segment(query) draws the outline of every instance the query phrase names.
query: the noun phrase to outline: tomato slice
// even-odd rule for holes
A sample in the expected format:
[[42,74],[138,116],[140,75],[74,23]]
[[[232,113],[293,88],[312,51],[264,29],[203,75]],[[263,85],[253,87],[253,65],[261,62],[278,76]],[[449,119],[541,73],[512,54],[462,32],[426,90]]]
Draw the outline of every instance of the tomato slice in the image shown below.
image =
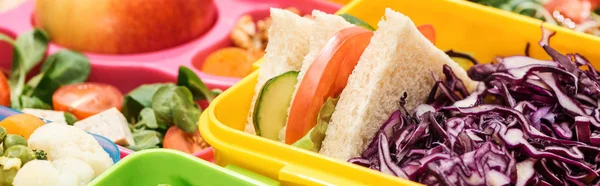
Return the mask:
[[200,135],[198,130],[193,134],[188,133],[182,130],[176,126],[171,126],[168,130],[164,137],[163,146],[165,148],[177,150],[191,154],[199,151],[209,147],[207,143],[203,139]]
[[8,107],[9,105],[10,107],[10,90],[9,86],[8,81],[4,74],[0,71],[0,105]]
[[433,26],[434,25],[429,24],[425,24],[417,27],[418,30],[431,42],[435,45],[436,37],[435,30]]
[[574,23],[580,23],[584,21],[589,19],[592,11],[592,6],[597,6],[597,1],[592,2],[589,0],[549,0],[544,4],[544,8],[551,13],[556,10],[566,17],[571,19]]
[[67,85],[60,88],[53,94],[52,101],[55,110],[69,112],[75,115],[80,120],[114,107],[120,110],[122,106],[123,96],[121,92],[114,86],[102,83],[96,83],[88,82],[77,84]]
[[300,83],[296,94],[294,100],[291,105],[286,128],[286,143],[289,144],[293,143],[299,139],[315,126],[318,113],[324,102],[329,97],[337,97],[342,91],[346,85],[349,76],[352,72],[364,50],[368,45],[374,33],[360,27],[350,27],[337,32],[328,42],[321,51],[307,71],[303,79]]

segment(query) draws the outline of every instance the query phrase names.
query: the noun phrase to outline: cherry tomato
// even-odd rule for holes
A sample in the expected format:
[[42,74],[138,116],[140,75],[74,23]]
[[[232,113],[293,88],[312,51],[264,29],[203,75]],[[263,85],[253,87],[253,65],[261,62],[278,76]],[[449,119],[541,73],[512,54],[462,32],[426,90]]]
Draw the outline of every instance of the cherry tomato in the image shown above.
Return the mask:
[[177,150],[191,154],[192,153],[197,152],[204,149],[208,147],[208,145],[203,139],[200,135],[198,130],[193,134],[188,133],[182,130],[176,126],[171,126],[168,130],[164,137],[163,146],[165,148]]
[[425,24],[417,27],[418,30],[431,42],[435,45],[436,37],[435,31],[434,27],[430,24]]
[[80,120],[114,107],[120,110],[122,106],[123,96],[121,92],[116,88],[114,86],[102,83],[96,83],[89,82],[77,84],[67,85],[60,88],[53,94],[52,101],[55,110],[69,112],[75,115]]
[[350,27],[337,32],[328,42],[321,51],[307,71],[303,79],[300,83],[289,113],[286,130],[286,143],[291,144],[299,139],[315,126],[318,113],[324,102],[329,97],[337,97],[345,87],[349,76],[352,72],[364,50],[368,45],[373,34],[374,33],[360,27]]
[[4,120],[0,121],[0,126],[4,127],[6,130],[8,134],[15,134],[23,136],[27,140],[33,132],[38,128],[43,125],[44,125],[44,122],[39,118],[35,116],[28,114],[16,114],[18,115],[13,115],[5,118]]
[[0,105],[8,107],[9,105],[10,107],[10,90],[7,78],[6,78],[2,72],[0,72]]
[[[584,21],[589,19],[592,9],[592,2],[589,0],[548,0],[544,5],[545,9],[551,13],[556,10],[560,12],[564,16],[571,19],[574,23],[580,23]],[[593,4],[597,6],[598,1],[594,1]]]

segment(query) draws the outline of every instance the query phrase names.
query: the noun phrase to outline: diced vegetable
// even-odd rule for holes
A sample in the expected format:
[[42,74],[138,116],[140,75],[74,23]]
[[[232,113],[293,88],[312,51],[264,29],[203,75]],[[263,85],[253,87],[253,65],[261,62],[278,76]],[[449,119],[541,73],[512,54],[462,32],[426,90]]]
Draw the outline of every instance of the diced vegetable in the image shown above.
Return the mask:
[[43,150],[33,150],[33,151],[35,154],[35,158],[38,160],[47,160],[47,153]]
[[3,185],[10,186],[13,184],[13,180],[22,164],[20,160],[21,159],[16,158],[2,157],[0,157],[0,185],[5,186]]
[[4,155],[5,157],[14,158],[18,158],[20,159],[22,164],[25,164],[30,161],[36,159],[36,156],[34,152],[26,146],[22,145],[15,145],[10,147],[5,150]]
[[9,149],[10,147],[20,145],[27,146],[27,142],[25,138],[23,136],[12,134],[8,134],[5,138],[2,144],[2,148],[5,150]]
[[0,122],[0,126],[5,128],[8,134],[15,134],[20,135],[28,139],[31,134],[39,127],[45,124],[44,123],[40,118],[39,118],[29,114],[20,114],[16,115],[13,115],[8,117],[1,121]]

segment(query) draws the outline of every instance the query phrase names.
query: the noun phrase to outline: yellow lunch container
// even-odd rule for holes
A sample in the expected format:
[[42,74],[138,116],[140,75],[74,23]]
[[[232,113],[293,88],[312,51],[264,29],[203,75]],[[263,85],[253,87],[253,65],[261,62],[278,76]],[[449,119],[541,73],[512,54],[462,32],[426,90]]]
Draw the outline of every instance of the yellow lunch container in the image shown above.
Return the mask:
[[[243,132],[258,75],[257,70],[219,96],[202,115],[199,122],[200,131],[205,140],[212,145],[215,151],[214,160],[219,165],[233,164],[280,181],[284,185],[418,185],[418,183],[405,180],[352,164],[335,160],[312,152]],[[354,0],[337,12],[350,14],[376,27],[377,22],[382,19],[385,8],[391,8],[408,16],[417,24],[432,24],[436,30],[436,46],[445,51],[452,50],[469,54],[481,62],[489,62],[498,56],[523,55],[527,44],[531,45],[530,56],[540,59],[551,59],[537,44],[541,37],[542,22],[535,19],[462,0]],[[543,24],[543,26],[558,33],[551,39],[551,46],[564,53],[578,53],[584,55],[596,66],[600,66],[600,53],[596,52],[600,46],[600,37],[580,33],[559,26]]]

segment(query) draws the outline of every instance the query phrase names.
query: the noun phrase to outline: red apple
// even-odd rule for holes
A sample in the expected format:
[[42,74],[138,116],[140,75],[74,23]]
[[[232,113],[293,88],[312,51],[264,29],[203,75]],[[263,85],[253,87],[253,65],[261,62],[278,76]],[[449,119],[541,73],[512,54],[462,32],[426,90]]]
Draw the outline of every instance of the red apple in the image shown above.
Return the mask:
[[217,15],[213,0],[36,0],[35,19],[35,25],[48,33],[53,42],[65,47],[76,50],[90,52],[119,54],[149,52],[172,47],[192,40],[202,35],[213,25]]

